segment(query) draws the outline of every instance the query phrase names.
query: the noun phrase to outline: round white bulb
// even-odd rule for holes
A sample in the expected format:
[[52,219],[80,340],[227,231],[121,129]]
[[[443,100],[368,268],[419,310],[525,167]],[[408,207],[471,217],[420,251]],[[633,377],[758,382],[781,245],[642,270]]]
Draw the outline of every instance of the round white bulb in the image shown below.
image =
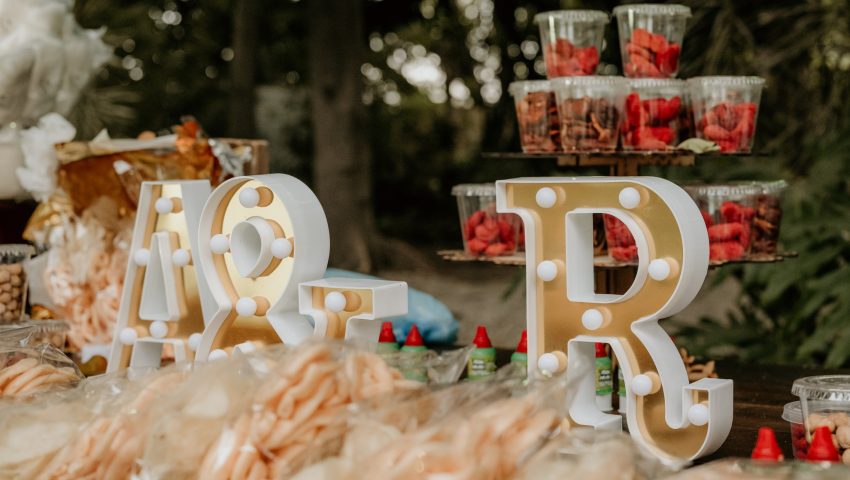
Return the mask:
[[158,214],[167,214],[172,212],[174,208],[174,204],[170,198],[162,197],[155,202],[155,208]]
[[208,357],[208,361],[214,361],[225,360],[229,357],[226,351],[219,349],[215,349],[209,353]]
[[168,332],[168,327],[165,322],[161,321],[155,321],[150,324],[149,331],[152,336],[160,339],[165,338]]
[[189,251],[185,249],[178,249],[173,252],[172,257],[172,261],[175,266],[180,267],[184,267],[188,265],[191,261],[191,255]]
[[548,187],[544,187],[539,189],[536,193],[535,198],[537,204],[542,208],[550,208],[556,204],[557,200],[557,193],[552,188]]
[[148,264],[150,257],[150,250],[142,248],[135,251],[133,255],[133,259],[134,263],[138,266],[145,266]]
[[557,373],[560,369],[561,366],[558,358],[555,354],[551,353],[543,353],[539,358],[537,363],[538,369],[544,373],[551,374]]
[[210,248],[213,253],[218,254],[222,254],[228,251],[230,247],[229,240],[227,236],[223,234],[215,234],[210,240]]
[[125,327],[119,334],[119,340],[122,345],[129,346],[135,344],[138,337],[138,333],[135,329],[130,327]]
[[641,199],[640,192],[636,189],[632,187],[626,187],[619,192],[619,201],[622,206],[627,209],[632,209],[636,208],[639,204]]
[[242,206],[247,208],[251,208],[255,207],[259,204],[260,196],[258,191],[254,188],[246,188],[241,190],[239,194],[239,201]]
[[552,261],[545,260],[539,263],[536,270],[538,278],[545,282],[551,281],[555,279],[558,273],[558,266]]
[[252,316],[256,314],[258,307],[257,302],[253,298],[249,297],[243,297],[238,299],[236,303],[236,310],[239,315],[244,316]]
[[292,244],[288,239],[284,238],[278,238],[271,242],[270,246],[271,252],[273,256],[280,259],[287,258],[292,252]]
[[707,424],[709,420],[709,410],[707,406],[701,403],[699,404],[695,404],[690,406],[687,413],[687,416],[690,423],[697,426],[702,426]]
[[656,281],[661,281],[666,280],[669,276],[671,272],[671,268],[669,262],[664,259],[655,259],[650,262],[648,268],[648,273],[651,278]]
[[597,330],[603,325],[604,319],[602,312],[597,309],[587,309],[582,315],[581,320],[584,327],[589,330]]
[[193,351],[197,351],[200,345],[202,338],[202,333],[192,333],[188,338],[188,344],[189,348]]
[[241,353],[245,354],[257,351],[257,349],[253,342],[249,341],[247,341],[236,345],[236,347]]
[[653,384],[652,379],[648,376],[644,374],[639,374],[634,377],[631,382],[630,386],[633,393],[638,396],[644,396],[648,395],[652,392],[653,388]]
[[338,292],[329,292],[325,297],[325,308],[330,311],[336,313],[343,311],[345,309],[347,302],[345,297],[342,293]]

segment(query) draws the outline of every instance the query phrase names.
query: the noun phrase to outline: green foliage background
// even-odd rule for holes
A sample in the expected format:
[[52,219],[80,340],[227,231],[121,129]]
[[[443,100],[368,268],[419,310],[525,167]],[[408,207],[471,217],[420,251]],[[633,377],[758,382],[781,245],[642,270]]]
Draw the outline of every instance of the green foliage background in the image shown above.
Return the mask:
[[[676,337],[698,353],[737,355],[749,361],[796,362],[833,366],[850,365],[850,111],[850,0],[754,0],[682,0],[695,11],[683,46],[682,77],[704,74],[754,74],[767,78],[757,133],[757,149],[770,155],[749,159],[703,162],[694,169],[660,169],[644,172],[678,180],[787,179],[791,185],[784,199],[783,248],[799,253],[799,258],[777,264],[725,268],[715,282],[734,277],[741,283],[740,314],[681,328]],[[427,248],[455,245],[457,224],[454,200],[449,194],[452,184],[522,175],[589,174],[594,172],[557,172],[551,165],[479,160],[481,151],[518,150],[512,103],[506,85],[524,71],[533,72],[541,53],[526,56],[518,46],[538,38],[532,15],[540,11],[562,8],[596,8],[610,11],[619,1],[396,0],[367,3],[364,45],[377,36],[384,47],[370,50],[365,61],[381,70],[380,82],[364,80],[364,93],[374,99],[368,105],[368,134],[374,159],[375,209],[381,232]],[[114,135],[136,135],[140,130],[168,128],[183,114],[195,114],[212,135],[227,135],[228,52],[232,30],[232,0],[165,0],[141,1],[77,0],[76,11],[84,27],[107,27],[107,40],[116,47],[116,58],[81,102],[73,120],[87,138],[106,125]],[[308,85],[306,45],[308,22],[304,2],[262,0],[258,82],[299,90]],[[399,72],[386,66],[389,54],[416,44],[438,55],[448,80],[459,79],[470,88],[472,104],[464,107],[433,103],[423,90],[408,83]],[[501,61],[495,72],[504,92],[497,104],[486,104],[479,91],[481,62],[472,57],[472,46],[478,42]],[[309,179],[310,133],[308,124],[291,136],[293,158],[286,171]],[[611,22],[602,59],[606,73],[620,72],[616,25]],[[470,4],[479,10],[492,7],[492,26],[482,40],[471,38],[484,17],[467,15]],[[388,89],[398,91],[402,100],[395,106],[379,100]],[[178,12],[183,20],[176,25],[161,22],[163,11]],[[129,72],[136,67],[143,69],[143,79],[132,80]]]

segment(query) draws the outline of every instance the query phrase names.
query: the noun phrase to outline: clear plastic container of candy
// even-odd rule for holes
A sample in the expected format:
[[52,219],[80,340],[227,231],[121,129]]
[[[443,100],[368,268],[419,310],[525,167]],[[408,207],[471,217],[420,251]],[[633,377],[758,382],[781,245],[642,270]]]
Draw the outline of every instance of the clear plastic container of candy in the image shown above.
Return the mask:
[[783,416],[791,425],[793,447],[795,457],[800,458],[805,455],[815,429],[821,426],[827,426],[832,434],[843,463],[850,464],[850,375],[822,375],[796,379],[792,386],[792,393],[800,398],[800,402],[793,402],[785,406]]
[[548,80],[534,80],[514,82],[509,85],[509,91],[514,100],[522,150],[526,153],[540,153],[553,152],[561,150],[560,128],[555,95]]
[[674,79],[647,79],[633,79],[629,81],[630,91],[625,101],[625,125],[622,132],[622,145],[625,150],[664,150],[675,148],[680,141],[680,129],[685,128],[683,120],[687,113],[685,98],[686,85],[685,81]]
[[593,10],[562,10],[538,13],[534,18],[534,22],[539,26],[541,43],[548,78],[572,76],[595,75],[599,62],[600,54],[602,50],[605,27],[609,21],[609,15],[605,12]]
[[700,209],[708,231],[711,261],[726,261],[744,258],[750,253],[751,245],[753,221],[755,210],[755,200],[761,189],[754,185],[701,185],[697,186],[686,186],[685,189],[691,196]]
[[19,322],[22,318],[26,305],[27,280],[23,265],[35,252],[34,247],[24,244],[7,244],[0,246],[0,323],[8,323]]
[[623,262],[634,262],[638,260],[637,247],[633,236],[624,223],[612,215],[604,214],[604,224],[607,247],[609,256],[615,260]]
[[620,126],[624,116],[625,97],[628,93],[628,81],[624,77],[612,76],[587,76],[555,79],[551,81],[556,97],[561,128],[561,144],[564,151],[614,151],[617,147]]
[[706,76],[687,79],[689,93],[694,117],[696,137],[716,142],[723,153],[746,153],[751,151],[755,132],[761,95],[765,80],[759,77],[749,76]]
[[492,257],[515,254],[523,241],[520,218],[514,214],[496,213],[496,190],[494,184],[463,184],[453,187],[452,194],[457,197],[458,208],[465,252],[471,255]]
[[760,191],[755,200],[755,213],[753,222],[752,253],[773,254],[777,253],[782,214],[781,198],[782,192],[789,185],[783,179],[778,181],[752,182]]
[[675,78],[678,72],[680,56],[687,20],[691,15],[691,10],[687,6],[671,4],[632,4],[619,6],[612,10],[617,19],[624,75],[634,78]]

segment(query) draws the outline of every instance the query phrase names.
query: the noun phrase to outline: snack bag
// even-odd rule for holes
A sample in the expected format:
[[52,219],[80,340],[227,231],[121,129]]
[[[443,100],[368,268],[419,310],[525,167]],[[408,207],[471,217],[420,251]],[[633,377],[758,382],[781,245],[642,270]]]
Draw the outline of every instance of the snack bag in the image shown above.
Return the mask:
[[[50,344],[44,344],[32,347],[15,345],[0,345],[0,398],[21,398],[51,390],[71,387],[82,379],[82,375],[74,363],[59,350]],[[34,334],[32,330],[25,330],[18,333],[23,335],[27,332]]]

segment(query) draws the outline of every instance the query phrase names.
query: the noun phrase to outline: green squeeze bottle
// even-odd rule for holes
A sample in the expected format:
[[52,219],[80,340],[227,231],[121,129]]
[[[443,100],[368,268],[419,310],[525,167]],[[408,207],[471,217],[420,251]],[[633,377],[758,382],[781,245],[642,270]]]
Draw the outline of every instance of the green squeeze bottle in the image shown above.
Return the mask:
[[494,374],[496,370],[496,350],[492,345],[486,329],[483,325],[478,325],[473,343],[475,347],[471,353],[468,363],[467,376],[468,380],[478,380],[486,378]]
[[390,355],[399,352],[399,346],[393,330],[393,324],[386,320],[382,325],[376,349],[376,353],[381,354],[388,354]]
[[528,361],[527,348],[527,331],[523,330],[521,337],[515,351],[511,356],[510,363],[516,364],[521,368],[523,375],[527,375],[527,365]]
[[604,343],[596,343],[595,348],[596,352],[595,356],[596,386],[596,403],[598,408],[602,411],[609,411],[613,409],[612,402],[613,385],[612,366],[612,361],[606,350]]
[[423,363],[424,352],[428,352],[417,326],[414,323],[406,338],[405,343],[400,350],[402,358],[402,373],[406,379],[424,382],[428,382],[427,370]]

